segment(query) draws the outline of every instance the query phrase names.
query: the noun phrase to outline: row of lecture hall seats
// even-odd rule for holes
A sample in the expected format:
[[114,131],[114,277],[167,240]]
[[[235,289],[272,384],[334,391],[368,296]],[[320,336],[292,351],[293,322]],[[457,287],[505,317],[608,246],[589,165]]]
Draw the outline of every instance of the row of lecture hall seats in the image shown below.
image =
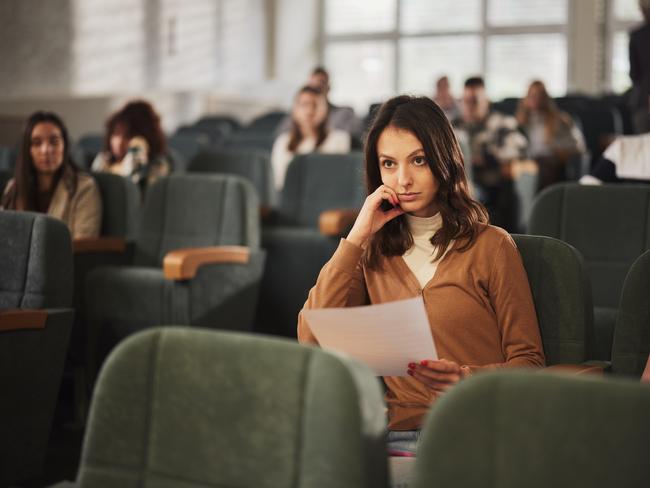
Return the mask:
[[[650,455],[650,386],[615,376],[589,378],[548,373],[574,365],[574,370],[590,371],[594,366],[582,363],[586,356],[585,331],[589,316],[589,289],[579,253],[572,246],[550,237],[516,236],[531,283],[549,365],[567,363],[547,368],[547,372],[504,372],[480,375],[463,382],[437,403],[425,420],[417,458],[387,458],[384,443],[386,422],[380,382],[367,367],[338,355],[283,339],[186,327],[188,323],[173,322],[176,327],[150,328],[121,342],[108,359],[95,386],[76,484],[61,482],[56,487],[211,486],[388,488],[388,476],[414,463],[411,487],[452,486],[462,488],[498,486],[636,487],[650,484],[647,460]],[[35,213],[1,212],[0,217],[0,349],[0,383],[5,401],[0,404],[0,486],[8,486],[37,473],[42,463],[73,322],[73,244],[64,223]],[[611,370],[638,378],[650,346],[650,252],[645,252],[630,268],[623,287]],[[630,333],[644,327],[640,338]],[[220,326],[218,316],[211,325]]]

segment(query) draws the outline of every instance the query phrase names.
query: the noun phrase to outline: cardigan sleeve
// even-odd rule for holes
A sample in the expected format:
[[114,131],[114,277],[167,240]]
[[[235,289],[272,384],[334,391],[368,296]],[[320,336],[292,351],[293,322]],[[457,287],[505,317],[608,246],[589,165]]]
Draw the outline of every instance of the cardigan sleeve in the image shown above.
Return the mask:
[[[359,306],[368,303],[368,299],[361,261],[363,249],[342,238],[338,247],[332,257],[321,270],[315,286],[310,290],[308,298],[302,310],[312,309]],[[301,311],[298,317],[298,340],[302,343],[308,343],[319,344],[311,331]]]
[[501,336],[501,346],[506,362],[478,366],[468,365],[472,371],[505,367],[543,367],[546,363],[534,304],[527,276],[522,260],[515,243],[510,236],[506,235],[501,241],[499,248],[496,253],[488,283],[488,290],[490,301],[496,314],[497,322]]

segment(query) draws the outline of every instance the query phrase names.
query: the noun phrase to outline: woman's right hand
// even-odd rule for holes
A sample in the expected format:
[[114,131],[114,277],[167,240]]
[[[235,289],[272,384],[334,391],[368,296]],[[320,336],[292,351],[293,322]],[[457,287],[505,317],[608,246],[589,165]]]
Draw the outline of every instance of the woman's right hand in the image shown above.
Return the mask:
[[[386,185],[381,185],[371,194],[366,199],[352,228],[347,237],[348,241],[360,247],[365,247],[370,237],[379,230],[389,221],[405,213],[399,206],[399,200],[395,191]],[[387,211],[382,211],[381,204],[385,200],[395,207]]]

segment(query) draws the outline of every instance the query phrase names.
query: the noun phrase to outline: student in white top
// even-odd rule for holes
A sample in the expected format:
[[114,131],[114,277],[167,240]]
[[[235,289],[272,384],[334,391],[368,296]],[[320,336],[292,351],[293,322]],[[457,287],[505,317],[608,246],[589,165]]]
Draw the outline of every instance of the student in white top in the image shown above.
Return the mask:
[[309,86],[300,89],[294,100],[290,132],[281,133],[274,143],[271,158],[275,184],[278,190],[282,190],[287,169],[295,155],[313,152],[330,153],[339,153],[343,154],[349,152],[351,143],[349,133],[327,127],[328,106],[326,97],[323,93]]

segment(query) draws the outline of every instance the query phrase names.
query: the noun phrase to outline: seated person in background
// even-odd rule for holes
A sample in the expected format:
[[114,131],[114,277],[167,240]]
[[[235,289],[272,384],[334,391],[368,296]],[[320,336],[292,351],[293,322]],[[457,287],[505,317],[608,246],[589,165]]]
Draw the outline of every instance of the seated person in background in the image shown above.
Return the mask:
[[528,137],[528,157],[536,161],[539,168],[539,189],[543,188],[553,183],[566,180],[566,165],[570,157],[584,153],[585,149],[584,137],[581,132],[575,125],[569,115],[559,110],[549,95],[543,82],[534,80],[530,85],[526,96],[520,101],[516,114],[517,121]]
[[448,119],[453,122],[460,118],[461,113],[458,102],[454,99],[451,93],[449,81],[447,76],[441,76],[436,82],[436,90],[433,99],[440,107],[444,112]]
[[630,78],[633,85],[629,102],[632,113],[635,132],[639,134],[650,131],[650,16],[650,0],[639,0],[639,7],[645,22],[631,32],[629,38],[629,54]]
[[[351,107],[337,106],[333,104],[329,101],[330,82],[329,73],[322,67],[318,65],[311,73],[307,81],[306,85],[323,93],[326,99],[328,107],[328,113],[327,124],[329,128],[345,131],[356,137],[360,137],[362,130],[362,123],[360,119],[356,117],[354,111]],[[278,130],[280,132],[290,131],[291,121],[290,117],[286,117],[282,122]]]
[[582,177],[579,182],[585,185],[599,185],[605,183],[650,183],[650,133],[618,137],[605,151],[589,174]]
[[61,220],[67,225],[73,238],[97,237],[100,231],[102,211],[102,205],[100,193],[94,179],[77,168],[70,158],[68,133],[62,121],[56,114],[48,112],[36,112],[30,116],[27,122],[13,179],[8,182],[3,194],[1,207],[10,210],[32,211],[44,213]]
[[129,103],[109,118],[106,124],[105,150],[97,155],[91,166],[93,171],[110,172],[128,177],[142,189],[154,182],[159,177],[168,175],[171,171],[171,163],[166,155],[167,147],[165,136],[160,124],[160,119],[149,102],[137,100]]
[[512,183],[512,163],[525,159],[528,144],[524,135],[520,132],[515,118],[491,110],[483,79],[479,77],[471,77],[466,80],[462,100],[461,113],[462,117],[455,124],[457,136],[462,144],[469,149],[468,158],[475,190],[480,200],[488,209],[494,223],[509,230],[516,229],[518,206]]
[[295,155],[313,152],[330,153],[346,153],[350,151],[351,142],[349,133],[340,130],[328,128],[327,121],[328,107],[324,93],[306,85],[299,91],[294,100],[290,131],[283,133],[275,140],[272,150],[271,159],[276,187],[281,190],[283,186],[286,172],[289,164]]
[[[451,126],[443,112],[430,98],[399,96],[388,101],[380,108],[368,134],[365,149],[365,172],[368,195],[351,231],[322,270],[303,309],[361,306],[422,296],[439,357],[444,359],[419,358],[421,362],[404,365],[404,377],[385,377],[389,421],[388,452],[415,452],[420,429],[426,412],[437,399],[465,377],[476,372],[507,367],[541,367],[545,362],[534,305],[523,263],[512,238],[502,229],[488,225],[486,209],[470,196],[461,151]],[[299,342],[318,344],[301,312],[298,321]]]

